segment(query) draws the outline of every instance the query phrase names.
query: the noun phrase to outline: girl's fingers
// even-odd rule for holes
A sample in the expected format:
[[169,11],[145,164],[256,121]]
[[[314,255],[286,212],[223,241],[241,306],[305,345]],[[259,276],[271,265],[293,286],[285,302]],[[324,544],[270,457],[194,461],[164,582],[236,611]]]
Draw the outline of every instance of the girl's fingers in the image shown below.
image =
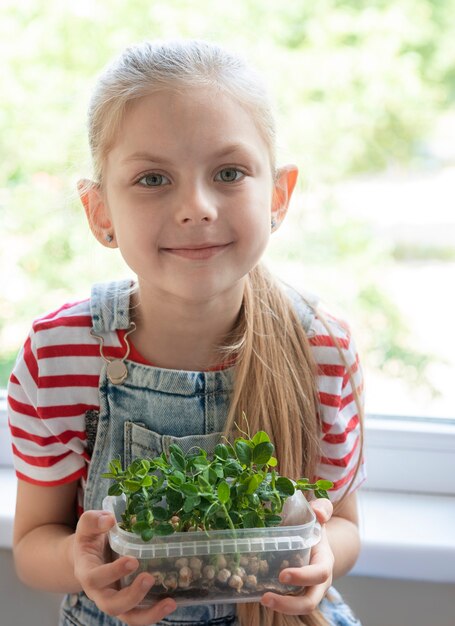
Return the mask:
[[112,562],[101,565],[89,570],[83,577],[84,586],[91,589],[102,589],[106,587],[112,586],[123,577],[129,575],[138,568],[139,564],[137,560],[131,557],[123,557]]
[[320,564],[316,564],[298,568],[288,568],[282,571],[279,578],[281,583],[304,587],[301,595],[292,596],[288,595],[284,596],[267,592],[261,599],[261,603],[279,612],[290,615],[308,614],[314,610],[322,599],[331,582],[332,572],[327,566]]
[[309,565],[297,568],[287,568],[280,573],[279,580],[284,584],[290,584],[300,587],[304,587],[300,595],[292,596],[282,596],[266,592],[261,600],[262,604],[282,613],[292,615],[305,615],[311,613],[318,605],[324,596],[332,581],[333,573],[333,555],[327,542],[324,527],[320,544],[314,547]]
[[281,583],[305,587],[322,584],[331,579],[332,571],[328,564],[316,563],[302,567],[294,568],[285,568],[280,574],[279,579]]
[[122,557],[110,563],[104,563],[103,553],[106,542],[106,533],[115,523],[115,519],[111,514],[99,511],[86,511],[81,517],[77,525],[75,541],[75,550],[78,565],[76,575],[86,593],[97,605],[101,611],[113,616],[117,616],[126,623],[132,626],[145,626],[159,621],[176,608],[175,601],[168,599],[161,601],[149,609],[136,609],[137,605],[142,601],[155,582],[153,576],[147,573],[140,573],[129,586],[119,589],[117,584],[120,579],[138,568],[139,564],[137,560],[131,557]]
[[171,613],[176,610],[176,605],[175,601],[169,598],[166,598],[149,609],[135,609],[123,614],[117,616],[120,620],[125,622],[129,626],[147,626],[151,624],[155,624]]
[[138,575],[130,585],[119,590],[113,587],[108,587],[104,589],[94,592],[91,598],[103,612],[113,616],[117,616],[126,614],[136,608],[138,604],[142,601],[155,582],[152,575],[145,573]]
[[295,596],[282,596],[271,593],[265,593],[261,600],[261,604],[278,612],[289,615],[306,615],[311,613],[316,609],[323,598],[327,590],[327,585],[318,585],[306,589],[303,595]]

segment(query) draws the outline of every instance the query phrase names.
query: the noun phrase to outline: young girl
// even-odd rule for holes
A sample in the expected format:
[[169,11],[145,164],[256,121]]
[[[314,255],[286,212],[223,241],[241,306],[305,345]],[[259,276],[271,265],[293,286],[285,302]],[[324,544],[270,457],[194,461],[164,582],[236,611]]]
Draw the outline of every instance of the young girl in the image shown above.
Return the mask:
[[[275,625],[359,624],[330,583],[353,567],[359,551],[355,489],[363,482],[361,412],[362,379],[355,348],[346,325],[320,311],[304,297],[275,281],[259,263],[271,233],[277,229],[285,216],[298,173],[295,166],[276,167],[274,158],[275,128],[266,94],[257,76],[236,57],[209,43],[187,42],[145,43],[128,48],[100,77],[89,108],[89,137],[94,167],[93,181],[80,181],[79,192],[93,234],[103,246],[118,248],[137,279],[94,286],[90,299],[68,304],[36,320],[10,378],[9,408],[18,483],[14,544],[15,563],[20,578],[32,587],[66,593],[59,625],[143,626],[158,622],[170,625]],[[99,510],[109,484],[100,478],[111,458],[119,455],[126,464],[135,457],[160,453],[176,441],[186,450],[197,444],[212,450],[223,433],[232,433],[243,411],[252,430],[265,429],[274,441],[282,475],[332,479],[334,486],[329,499],[311,503],[323,528],[323,539],[313,551],[310,566],[283,570],[281,580],[305,587],[305,592],[294,597],[265,593],[260,604],[203,606],[176,609],[175,601],[167,598],[148,610],[135,608],[155,581],[150,574],[142,572],[129,587],[118,590],[118,579],[139,567],[136,558],[124,557],[110,563],[106,535],[115,520]]]

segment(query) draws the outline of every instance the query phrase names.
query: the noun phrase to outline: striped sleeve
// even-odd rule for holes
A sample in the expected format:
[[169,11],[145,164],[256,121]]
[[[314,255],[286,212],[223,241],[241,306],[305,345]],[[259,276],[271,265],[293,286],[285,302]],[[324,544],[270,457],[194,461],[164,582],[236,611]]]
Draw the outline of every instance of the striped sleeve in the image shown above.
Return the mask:
[[[85,410],[96,409],[98,404],[99,359],[93,347],[87,344],[88,330],[91,324],[89,316],[81,314],[81,304],[66,306],[58,311],[36,321],[19,355],[9,381],[8,390],[8,415],[12,441],[14,463],[18,478],[34,484],[51,486],[85,478],[88,457],[85,447]],[[78,358],[84,352],[88,353],[86,358]],[[89,358],[90,349],[93,353],[93,359]]]
[[310,340],[318,368],[318,375],[317,379],[322,425],[321,457],[317,467],[317,478],[331,480],[335,485],[329,493],[331,501],[338,501],[346,491],[353,492],[364,482],[366,476],[361,437],[361,415],[359,415],[359,404],[362,414],[364,396],[362,372],[355,344],[345,324],[332,319],[327,319],[331,335],[320,321],[316,321],[317,327],[315,335]]

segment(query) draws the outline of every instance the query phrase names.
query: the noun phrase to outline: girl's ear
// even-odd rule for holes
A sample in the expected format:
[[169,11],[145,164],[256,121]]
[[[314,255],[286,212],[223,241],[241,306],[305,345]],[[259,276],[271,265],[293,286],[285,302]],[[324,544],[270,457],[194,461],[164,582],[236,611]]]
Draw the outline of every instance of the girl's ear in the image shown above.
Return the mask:
[[79,195],[84,208],[91,231],[97,240],[103,245],[110,248],[115,247],[113,228],[109,213],[98,184],[87,179],[81,179],[77,184]]
[[274,185],[272,205],[272,212],[271,216],[272,224],[272,233],[279,228],[287,212],[292,194],[296,184],[298,173],[298,168],[294,165],[287,165],[278,169]]

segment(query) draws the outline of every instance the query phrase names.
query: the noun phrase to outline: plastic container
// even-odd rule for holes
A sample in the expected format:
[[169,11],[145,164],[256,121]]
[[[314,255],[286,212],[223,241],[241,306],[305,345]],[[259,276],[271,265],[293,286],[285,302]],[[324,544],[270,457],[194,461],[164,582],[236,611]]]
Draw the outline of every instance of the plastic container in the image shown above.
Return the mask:
[[[166,597],[172,597],[179,606],[258,601],[265,592],[270,591],[283,595],[301,592],[301,587],[281,584],[278,579],[281,570],[287,567],[297,567],[309,564],[311,548],[320,541],[320,526],[307,502],[304,523],[296,526],[283,526],[250,529],[188,532],[153,538],[150,542],[144,542],[139,536],[121,529],[117,524],[109,533],[109,541],[114,558],[127,555],[139,559],[140,568],[120,581],[122,587],[129,585],[140,572],[147,571],[155,576],[156,582],[139,606],[149,606]],[[103,502],[103,509],[113,513],[119,522],[125,507],[125,496],[107,496]]]

